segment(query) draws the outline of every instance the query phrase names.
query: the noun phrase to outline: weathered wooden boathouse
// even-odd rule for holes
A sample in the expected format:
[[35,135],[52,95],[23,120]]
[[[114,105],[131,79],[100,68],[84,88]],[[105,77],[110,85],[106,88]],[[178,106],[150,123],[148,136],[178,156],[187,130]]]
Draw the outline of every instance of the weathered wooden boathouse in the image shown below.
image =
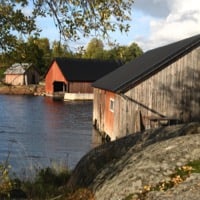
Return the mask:
[[126,135],[132,133],[160,125],[167,125],[177,123],[195,121],[200,121],[200,35],[195,35],[195,36],[158,48],[148,51],[141,56],[115,70],[111,73],[98,80],[93,83],[94,90],[93,113],[93,124],[100,132],[105,133],[113,140]]
[[35,67],[30,63],[15,63],[4,72],[5,76],[5,83],[12,85],[23,85],[38,84],[40,79],[40,76],[38,71],[36,67]]
[[47,96],[65,95],[65,99],[73,100],[74,99],[93,99],[93,88],[90,84],[100,78],[106,74],[118,68],[121,64],[120,62],[110,61],[105,60],[85,59],[60,58],[55,58],[51,63],[49,68],[45,76],[45,91]]

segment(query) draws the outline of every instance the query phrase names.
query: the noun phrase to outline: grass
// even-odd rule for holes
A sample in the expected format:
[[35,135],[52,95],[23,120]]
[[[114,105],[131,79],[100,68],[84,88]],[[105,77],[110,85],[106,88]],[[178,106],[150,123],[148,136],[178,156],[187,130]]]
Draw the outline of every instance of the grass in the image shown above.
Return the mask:
[[69,190],[66,186],[71,174],[71,172],[67,169],[62,168],[62,170],[56,171],[56,169],[47,167],[47,168],[39,170],[35,178],[31,181],[23,181],[19,179],[9,179],[9,171],[7,167],[6,169],[2,163],[0,166],[0,171],[2,175],[0,178],[0,199],[27,199],[42,200],[46,199],[51,200],[94,200],[94,196],[91,190],[84,188],[80,188],[74,191]]
[[200,160],[195,160],[188,163],[188,165],[192,167],[192,173],[200,173]]
[[60,195],[65,193],[65,186],[70,176],[70,172],[67,169],[62,171],[62,172],[57,173],[54,169],[50,168],[45,168],[47,169],[42,169],[36,176],[34,180],[35,181],[31,181],[21,182],[20,184],[20,188],[23,192],[24,191],[28,198],[29,199],[33,198],[34,199],[49,199]]
[[24,198],[37,200],[42,199],[50,199],[56,196],[64,196],[67,190],[65,186],[70,177],[71,172],[67,169],[64,169],[58,173],[56,170],[48,167],[39,171],[33,181],[23,181],[17,178],[15,179],[11,179],[9,175],[9,169],[4,164],[0,164],[0,199],[3,198],[3,199],[16,198],[16,197],[20,198]]
[[122,199],[123,200],[132,200],[133,198],[133,194],[129,194],[129,195]]

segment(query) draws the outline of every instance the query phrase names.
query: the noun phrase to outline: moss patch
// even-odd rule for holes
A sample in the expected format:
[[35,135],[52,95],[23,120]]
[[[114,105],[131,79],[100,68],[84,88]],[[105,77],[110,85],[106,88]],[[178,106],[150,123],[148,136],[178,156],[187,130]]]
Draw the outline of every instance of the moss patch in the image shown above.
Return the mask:
[[146,196],[148,192],[153,191],[166,191],[169,189],[170,189],[186,180],[190,175],[192,173],[200,173],[200,160],[195,160],[188,163],[188,164],[181,167],[176,168],[174,173],[170,176],[170,180],[168,181],[164,181],[160,182],[157,184],[153,186],[154,185],[145,185],[141,191],[139,192],[141,193],[137,193],[138,199],[142,200],[145,199]]

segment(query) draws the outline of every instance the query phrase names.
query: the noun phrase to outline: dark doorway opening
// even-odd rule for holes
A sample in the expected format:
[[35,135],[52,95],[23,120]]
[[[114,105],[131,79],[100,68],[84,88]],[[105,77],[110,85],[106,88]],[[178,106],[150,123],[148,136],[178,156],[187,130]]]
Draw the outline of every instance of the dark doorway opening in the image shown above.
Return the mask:
[[53,83],[54,91],[55,92],[65,92],[66,90],[66,84],[63,82],[56,81]]
[[31,80],[31,84],[36,84],[36,78],[34,74],[32,74]]

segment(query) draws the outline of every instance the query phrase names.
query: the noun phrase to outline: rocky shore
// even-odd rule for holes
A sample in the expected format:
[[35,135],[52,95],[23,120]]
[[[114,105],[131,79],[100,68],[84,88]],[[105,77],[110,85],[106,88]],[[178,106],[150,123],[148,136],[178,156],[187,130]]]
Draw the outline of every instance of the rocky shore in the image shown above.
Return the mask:
[[24,86],[26,85],[21,86],[17,86],[3,85],[4,84],[0,85],[0,94],[17,95],[39,95],[44,96],[45,94],[45,90],[44,85],[30,85]]
[[98,147],[90,152],[84,157],[80,161],[73,172],[70,180],[68,183],[68,187],[74,188],[81,187],[85,187],[89,188],[94,192],[95,200],[137,200],[141,199],[150,200],[182,200],[186,199],[195,200],[200,198],[200,173],[192,173],[187,177],[181,181],[178,182],[167,190],[151,190],[147,188],[155,188],[159,183],[161,188],[164,183],[169,183],[173,174],[175,173],[177,169],[187,165],[190,161],[200,160],[200,123],[189,123],[180,125],[163,127],[153,130],[147,130],[143,132],[133,134],[113,142]]

